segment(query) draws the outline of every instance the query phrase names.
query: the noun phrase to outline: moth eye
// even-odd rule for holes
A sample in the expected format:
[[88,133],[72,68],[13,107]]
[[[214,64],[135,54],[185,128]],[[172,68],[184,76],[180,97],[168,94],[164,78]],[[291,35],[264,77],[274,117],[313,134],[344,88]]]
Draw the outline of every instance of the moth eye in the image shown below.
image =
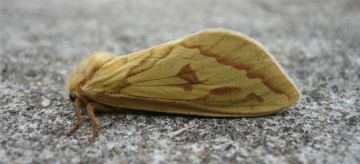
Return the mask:
[[73,103],[75,100],[75,96],[74,96],[70,94],[69,93],[69,98]]

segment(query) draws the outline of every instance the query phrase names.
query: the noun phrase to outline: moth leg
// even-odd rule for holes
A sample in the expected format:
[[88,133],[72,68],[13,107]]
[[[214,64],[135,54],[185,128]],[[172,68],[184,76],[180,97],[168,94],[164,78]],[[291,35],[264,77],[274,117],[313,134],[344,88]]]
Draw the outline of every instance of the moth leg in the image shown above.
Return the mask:
[[88,103],[86,107],[87,111],[87,113],[91,121],[93,126],[92,131],[92,135],[89,136],[88,139],[89,142],[93,142],[96,137],[97,137],[99,129],[99,123],[94,113],[94,108],[93,104],[89,103]]
[[74,124],[73,124],[69,130],[66,135],[69,136],[71,136],[75,131],[79,129],[80,126],[82,121],[81,112],[81,105],[80,100],[81,99],[77,98],[75,100],[75,110],[76,116]]

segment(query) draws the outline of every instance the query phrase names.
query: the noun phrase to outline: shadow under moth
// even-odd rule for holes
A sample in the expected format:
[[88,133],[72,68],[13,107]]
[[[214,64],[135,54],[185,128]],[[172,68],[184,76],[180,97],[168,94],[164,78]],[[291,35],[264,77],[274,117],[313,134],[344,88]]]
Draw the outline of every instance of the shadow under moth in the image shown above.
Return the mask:
[[99,130],[99,123],[94,114],[94,110],[106,111],[110,109],[115,110],[128,109],[178,114],[217,117],[242,117],[266,115],[281,111],[295,103],[300,97],[299,91],[293,82],[285,73],[270,53],[260,44],[254,40],[240,33],[224,29],[207,29],[177,40],[161,44],[157,46],[122,56],[116,56],[107,52],[97,52],[84,60],[78,66],[70,75],[67,82],[70,100],[75,104],[76,119],[74,125],[70,128],[68,135],[73,134],[79,127],[81,123],[81,108],[85,107],[93,126],[92,134],[87,138],[91,143],[96,137]]

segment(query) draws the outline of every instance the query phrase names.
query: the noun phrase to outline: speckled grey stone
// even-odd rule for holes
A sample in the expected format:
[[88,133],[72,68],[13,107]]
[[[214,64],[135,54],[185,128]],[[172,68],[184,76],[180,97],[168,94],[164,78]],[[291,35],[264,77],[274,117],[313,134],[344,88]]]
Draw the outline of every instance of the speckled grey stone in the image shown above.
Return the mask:
[[[214,163],[230,162],[257,163],[360,163],[360,84],[360,0],[304,0],[300,1],[286,0],[197,0],[152,1],[142,0],[131,1],[105,0],[56,0],[0,0],[0,163],[165,163],[169,162]],[[71,137],[66,137],[65,133],[74,118],[73,106],[65,101],[67,95],[64,85],[65,77],[80,60],[96,50],[105,50],[121,55],[172,40],[208,27],[224,27],[245,33],[263,43],[276,58],[302,91],[302,98],[296,105],[281,113],[267,117],[247,118],[209,118],[137,113],[98,114],[102,127],[99,137],[93,144],[87,143],[85,136],[91,132],[91,126],[86,116],[80,130]],[[173,137],[168,134],[182,128],[186,123],[190,127],[182,133]],[[52,104],[41,105],[44,98],[48,99]]]

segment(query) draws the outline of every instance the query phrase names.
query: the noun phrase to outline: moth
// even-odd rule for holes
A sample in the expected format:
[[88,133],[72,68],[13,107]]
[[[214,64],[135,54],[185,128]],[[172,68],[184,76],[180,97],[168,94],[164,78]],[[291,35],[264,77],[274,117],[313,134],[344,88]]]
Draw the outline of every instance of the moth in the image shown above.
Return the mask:
[[103,111],[127,109],[179,114],[215,117],[241,117],[269,115],[283,110],[295,103],[300,98],[300,93],[294,83],[286,74],[274,58],[263,46],[253,39],[240,33],[224,29],[207,29],[177,40],[161,44],[157,46],[122,56],[116,56],[107,52],[97,52],[87,58],[79,64],[75,71],[71,73],[67,81],[67,85],[70,100],[75,104],[76,118],[74,124],[69,130],[68,135],[73,134],[79,127],[81,123],[81,108],[85,107],[93,126],[92,133],[87,139],[92,142],[97,136],[99,129],[99,123],[94,113],[95,110]]

